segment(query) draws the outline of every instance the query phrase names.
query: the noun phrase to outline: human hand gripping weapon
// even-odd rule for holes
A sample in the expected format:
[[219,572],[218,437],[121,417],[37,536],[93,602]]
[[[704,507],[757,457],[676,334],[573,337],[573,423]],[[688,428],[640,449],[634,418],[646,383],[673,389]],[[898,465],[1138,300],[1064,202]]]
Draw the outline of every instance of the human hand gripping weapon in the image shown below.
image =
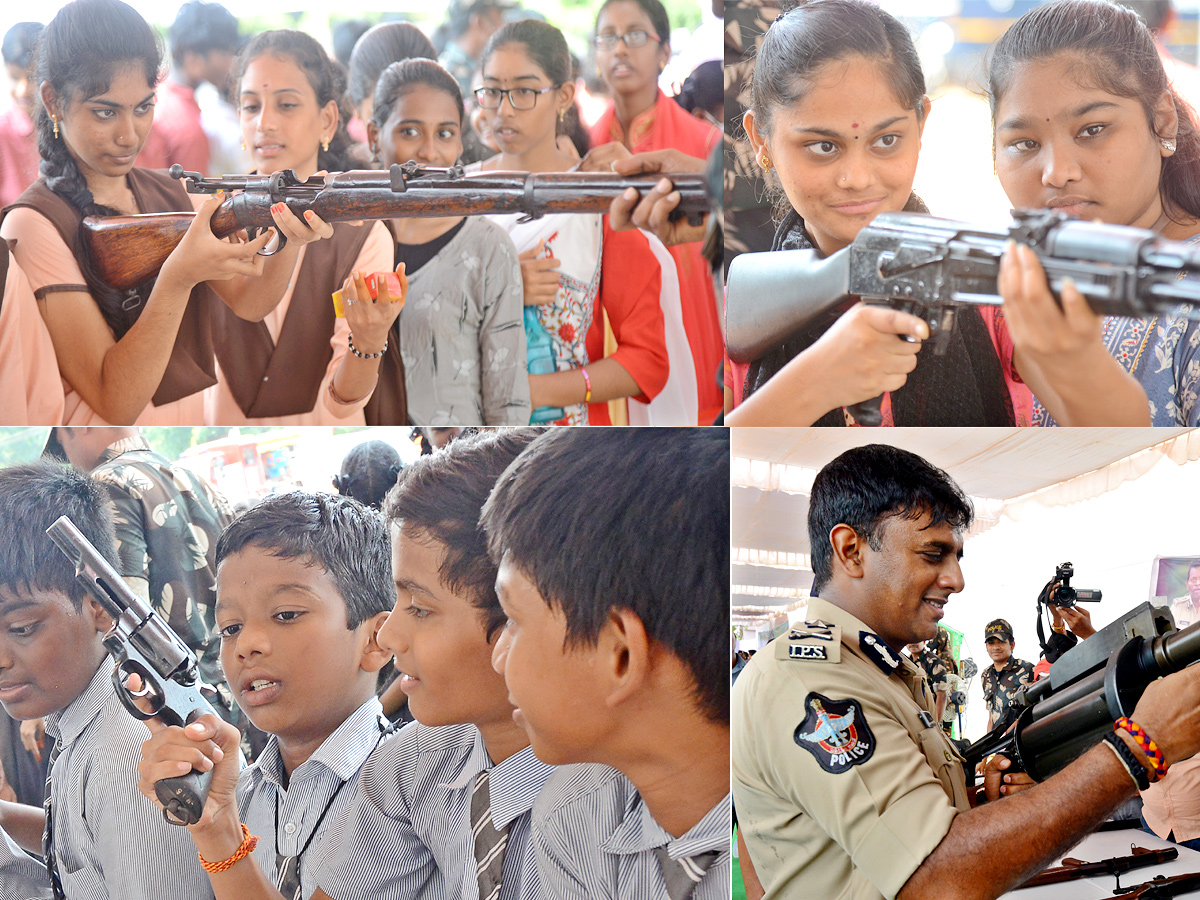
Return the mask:
[[[433,168],[411,162],[381,170],[350,171],[300,180],[292,169],[268,175],[227,175],[213,179],[172,165],[170,175],[186,180],[189,193],[231,192],[212,215],[212,231],[224,239],[244,228],[252,236],[272,225],[271,206],[282,201],[299,217],[309,209],[327,223],[381,219],[523,213],[529,219],[552,213],[606,213],[613,198],[632,187],[645,196],[664,175],[658,174],[624,177],[609,173],[544,173],[484,172],[465,174],[461,167]],[[92,264],[102,281],[121,291],[136,287],[155,275],[185,233],[195,213],[179,212],[106,217],[86,217],[83,221],[84,241]],[[710,208],[703,174],[668,174],[682,196],[676,214],[697,225]],[[280,234],[280,242],[268,256],[282,248],[285,239]]]
[[[1191,315],[1200,317],[1200,282],[1180,281],[1180,273],[1200,272],[1200,247],[1164,239],[1149,230],[1077,220],[1050,210],[1014,210],[1012,224],[1005,228],[990,228],[913,213],[883,213],[861,230],[849,246],[821,260],[813,249],[741,254],[731,264],[727,280],[726,341],[731,360],[749,363],[804,328],[831,325],[844,310],[849,296],[916,315],[927,321],[934,355],[945,354],[958,309],[963,305],[1001,305],[997,283],[1000,262],[1009,240],[1029,245],[1041,261],[1056,300],[1069,277],[1097,314],[1142,317],[1192,304]],[[880,424],[879,397],[849,408],[860,425]]]
[[967,778],[971,779],[978,763],[997,752],[1009,757],[1015,765],[1007,771],[1026,771],[1036,782],[1045,780],[1102,740],[1118,718],[1131,716],[1145,689],[1158,678],[1177,672],[1200,660],[1200,622],[1176,631],[1170,610],[1146,603],[1139,605],[1064,654],[1051,666],[1048,676],[1019,690],[1006,714],[989,734],[972,744],[965,753]]
[[[67,516],[62,516],[47,529],[47,534],[76,567],[78,582],[99,602],[115,623],[102,640],[115,663],[113,682],[123,706],[140,721],[156,717],[168,725],[186,726],[202,714],[215,712],[200,692],[197,660],[193,653],[141,596],[136,594]],[[190,826],[200,819],[213,775],[192,769],[191,773],[158,781],[154,789],[169,823]],[[143,688],[135,693],[124,684],[131,674],[139,675]]]

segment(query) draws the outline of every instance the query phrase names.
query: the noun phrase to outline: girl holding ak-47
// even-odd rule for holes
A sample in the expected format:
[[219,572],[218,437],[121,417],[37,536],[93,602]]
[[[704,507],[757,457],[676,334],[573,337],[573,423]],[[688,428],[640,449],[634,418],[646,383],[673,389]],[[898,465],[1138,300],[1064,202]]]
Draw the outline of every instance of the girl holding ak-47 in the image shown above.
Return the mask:
[[[1151,229],[1171,240],[1200,243],[1200,139],[1193,111],[1170,84],[1150,31],[1133,11],[1114,4],[1058,0],[1024,14],[997,43],[990,64],[989,87],[995,132],[995,164],[1001,185],[1015,207],[1056,209],[1087,219]],[[1142,385],[1154,426],[1200,425],[1200,323],[1179,312],[1146,319],[1108,317],[1101,323],[1082,302],[1072,304],[1064,291],[1065,317],[1058,312],[1035,254],[1021,247],[1001,272],[1002,284],[1022,285],[1039,316],[1067,320],[1067,330],[1032,327],[1032,336],[1046,342],[1047,361],[1070,360],[1068,352],[1082,342],[1110,355]],[[1053,424],[1057,414],[1049,402],[1034,405],[1034,424]]]
[[6,210],[0,234],[13,245],[13,256],[29,278],[53,346],[66,391],[66,423],[119,423],[194,424],[202,419],[202,391],[215,383],[209,314],[212,307],[230,307],[240,315],[260,318],[269,303],[258,278],[265,266],[256,254],[270,238],[269,233],[254,241],[224,242],[212,235],[208,220],[220,201],[214,198],[198,205],[196,220],[154,280],[130,292],[117,292],[96,278],[78,232],[82,216],[191,210],[194,204],[180,184],[164,174],[133,167],[150,127],[162,54],[155,32],[132,8],[116,0],[80,0],[63,7],[43,32],[36,56],[40,101],[35,115],[42,177]]
[[[856,303],[841,311],[836,320],[807,328],[751,364],[744,381],[747,399],[725,419],[727,424],[855,425],[846,408],[887,392],[882,403],[883,424],[964,426],[1028,424],[1032,389],[1066,424],[1146,424],[1145,393],[1099,346],[1099,332],[1071,334],[1087,304],[1073,288],[1063,292],[1067,315],[1039,304],[1018,279],[1001,278],[1005,315],[964,306],[945,354],[918,353],[929,334],[925,321],[901,311]],[[931,108],[911,34],[896,18],[863,0],[808,0],[778,18],[769,29],[756,60],[752,84],[752,107],[743,120],[757,160],[787,200],[773,249],[813,249],[825,256],[844,248],[881,212],[927,212],[912,190],[924,122]],[[1015,264],[1012,250],[1006,256],[1006,272]]]

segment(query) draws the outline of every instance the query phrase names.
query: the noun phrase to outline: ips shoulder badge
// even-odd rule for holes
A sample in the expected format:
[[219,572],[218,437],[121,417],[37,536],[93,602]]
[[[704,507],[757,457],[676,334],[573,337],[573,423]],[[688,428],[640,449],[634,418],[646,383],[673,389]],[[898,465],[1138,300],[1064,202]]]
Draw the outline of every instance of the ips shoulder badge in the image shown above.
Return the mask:
[[785,638],[776,641],[776,658],[785,659],[836,663],[840,661],[840,628],[817,621],[801,623],[790,628]]
[[810,692],[805,699],[806,717],[795,730],[794,739],[797,744],[812,754],[822,769],[833,774],[840,774],[870,759],[875,748],[875,739],[866,721],[860,704],[854,699],[832,700],[816,692]]

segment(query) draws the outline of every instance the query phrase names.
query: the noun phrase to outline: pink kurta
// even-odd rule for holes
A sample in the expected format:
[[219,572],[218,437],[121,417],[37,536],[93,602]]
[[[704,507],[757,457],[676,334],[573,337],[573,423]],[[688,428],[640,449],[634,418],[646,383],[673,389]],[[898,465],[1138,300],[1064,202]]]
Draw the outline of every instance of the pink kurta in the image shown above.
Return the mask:
[[61,423],[64,405],[63,388],[52,343],[37,308],[28,279],[15,260],[10,259],[3,299],[0,303],[0,425],[55,425]]

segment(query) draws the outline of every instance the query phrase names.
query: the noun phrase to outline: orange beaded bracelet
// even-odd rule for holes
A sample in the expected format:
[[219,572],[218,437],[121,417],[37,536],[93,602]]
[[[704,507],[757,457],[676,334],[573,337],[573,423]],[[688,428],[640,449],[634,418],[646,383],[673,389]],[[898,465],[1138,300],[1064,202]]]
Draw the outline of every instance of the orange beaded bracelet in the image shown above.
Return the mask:
[[206,872],[214,874],[224,872],[253,851],[257,845],[259,838],[251,835],[246,825],[241,822],[241,827],[243,834],[243,841],[232,856],[222,861],[216,862],[209,862],[200,854],[199,858],[202,866]]
[[1151,767],[1147,772],[1150,782],[1156,782],[1166,775],[1168,767],[1162,752],[1142,727],[1127,717],[1120,717],[1114,724],[1114,730],[1124,730],[1132,737],[1150,761]]

